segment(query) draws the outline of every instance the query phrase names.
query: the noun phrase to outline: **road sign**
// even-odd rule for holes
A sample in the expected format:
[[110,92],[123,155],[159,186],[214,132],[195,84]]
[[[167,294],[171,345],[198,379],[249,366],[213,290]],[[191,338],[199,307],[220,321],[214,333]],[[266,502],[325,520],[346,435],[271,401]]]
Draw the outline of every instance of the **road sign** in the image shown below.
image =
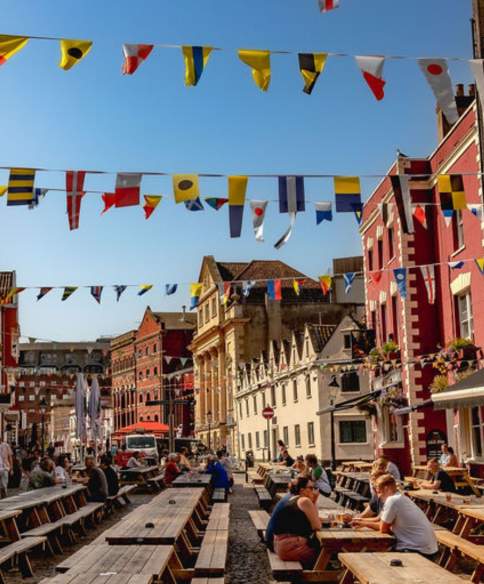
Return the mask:
[[272,407],[268,406],[263,409],[262,414],[265,419],[268,420],[272,419],[274,415],[274,411]]

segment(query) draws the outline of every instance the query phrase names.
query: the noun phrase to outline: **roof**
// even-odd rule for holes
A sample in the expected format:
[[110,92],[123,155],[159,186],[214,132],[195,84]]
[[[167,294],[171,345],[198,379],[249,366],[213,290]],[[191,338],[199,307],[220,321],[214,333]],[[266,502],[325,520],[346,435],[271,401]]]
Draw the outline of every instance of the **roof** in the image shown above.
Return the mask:
[[133,424],[120,428],[114,434],[121,435],[140,433],[144,433],[148,434],[152,433],[156,435],[168,433],[169,429],[168,425],[162,423],[151,421],[145,421]]
[[247,262],[216,262],[216,265],[219,271],[221,277],[223,281],[230,281],[234,280],[236,275],[249,265]]
[[432,394],[432,400],[436,409],[462,408],[463,407],[484,405],[484,369],[481,369],[470,375],[464,379],[448,387],[444,390],[440,392]]
[[175,330],[193,329],[196,325],[197,319],[195,314],[179,312],[152,312],[153,316],[161,323],[162,323],[166,329]]
[[307,324],[309,335],[313,346],[316,353],[320,353],[331,337],[335,331],[338,325],[328,324]]
[[[233,280],[239,281],[248,280],[261,280],[285,278],[304,279],[306,281],[303,287],[310,288],[320,288],[319,284],[301,272],[279,260],[253,260],[248,263],[234,276]],[[282,282],[282,287],[293,288],[292,280]],[[266,286],[265,282],[261,282],[256,285],[262,286]]]

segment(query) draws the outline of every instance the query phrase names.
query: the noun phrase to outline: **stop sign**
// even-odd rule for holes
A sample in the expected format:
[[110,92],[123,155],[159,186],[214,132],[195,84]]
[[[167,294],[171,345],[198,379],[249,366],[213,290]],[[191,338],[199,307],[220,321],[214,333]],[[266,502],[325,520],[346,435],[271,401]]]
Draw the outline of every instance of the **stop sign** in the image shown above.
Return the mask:
[[272,419],[274,415],[274,411],[272,407],[268,406],[264,408],[262,412],[263,417],[268,420]]

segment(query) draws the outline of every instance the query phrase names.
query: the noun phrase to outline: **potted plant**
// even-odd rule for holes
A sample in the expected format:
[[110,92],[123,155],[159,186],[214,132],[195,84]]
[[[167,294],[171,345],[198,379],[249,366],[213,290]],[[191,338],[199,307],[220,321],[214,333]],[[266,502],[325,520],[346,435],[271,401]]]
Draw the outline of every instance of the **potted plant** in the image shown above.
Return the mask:
[[446,389],[449,385],[448,378],[446,375],[436,375],[430,385],[430,390],[431,388],[432,393],[438,393]]
[[398,345],[393,340],[389,340],[383,344],[381,350],[386,360],[394,360],[400,358],[400,350]]
[[458,359],[463,360],[472,360],[476,359],[476,354],[478,349],[472,341],[468,339],[458,337],[449,342],[448,349],[453,352]]

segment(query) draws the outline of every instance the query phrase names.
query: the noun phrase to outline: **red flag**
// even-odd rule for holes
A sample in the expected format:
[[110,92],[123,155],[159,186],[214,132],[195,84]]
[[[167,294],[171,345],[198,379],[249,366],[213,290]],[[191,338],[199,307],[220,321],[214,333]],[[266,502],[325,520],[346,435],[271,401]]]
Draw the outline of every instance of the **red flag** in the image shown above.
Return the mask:
[[413,213],[414,218],[421,224],[424,229],[427,229],[427,225],[426,214],[425,208],[419,205],[416,205],[416,206]]
[[282,299],[282,286],[281,281],[280,279],[276,279],[274,280],[274,284],[275,300],[281,301]]
[[319,0],[319,5],[321,13],[322,12],[327,12],[336,8],[339,7],[340,1],[341,0]]
[[386,83],[382,76],[383,76],[383,69],[385,58],[378,56],[356,56],[355,59],[362,73],[364,78],[375,97],[379,101],[384,98],[384,87]]
[[70,230],[75,230],[79,228],[79,223],[82,197],[86,194],[83,190],[84,187],[85,171],[66,171],[66,193],[67,211]]
[[370,273],[370,277],[371,281],[375,283],[379,283],[382,277],[382,273],[381,271],[379,272],[372,272]]
[[117,208],[122,207],[139,205],[140,193],[140,185],[142,177],[142,174],[138,173],[118,173],[116,177],[115,194],[115,204]]
[[114,193],[105,193],[101,196],[105,206],[101,214],[103,214],[116,204],[116,194]]
[[122,69],[122,73],[130,75],[134,73],[142,62],[147,59],[153,49],[153,45],[141,44],[123,44],[123,51],[125,59]]

